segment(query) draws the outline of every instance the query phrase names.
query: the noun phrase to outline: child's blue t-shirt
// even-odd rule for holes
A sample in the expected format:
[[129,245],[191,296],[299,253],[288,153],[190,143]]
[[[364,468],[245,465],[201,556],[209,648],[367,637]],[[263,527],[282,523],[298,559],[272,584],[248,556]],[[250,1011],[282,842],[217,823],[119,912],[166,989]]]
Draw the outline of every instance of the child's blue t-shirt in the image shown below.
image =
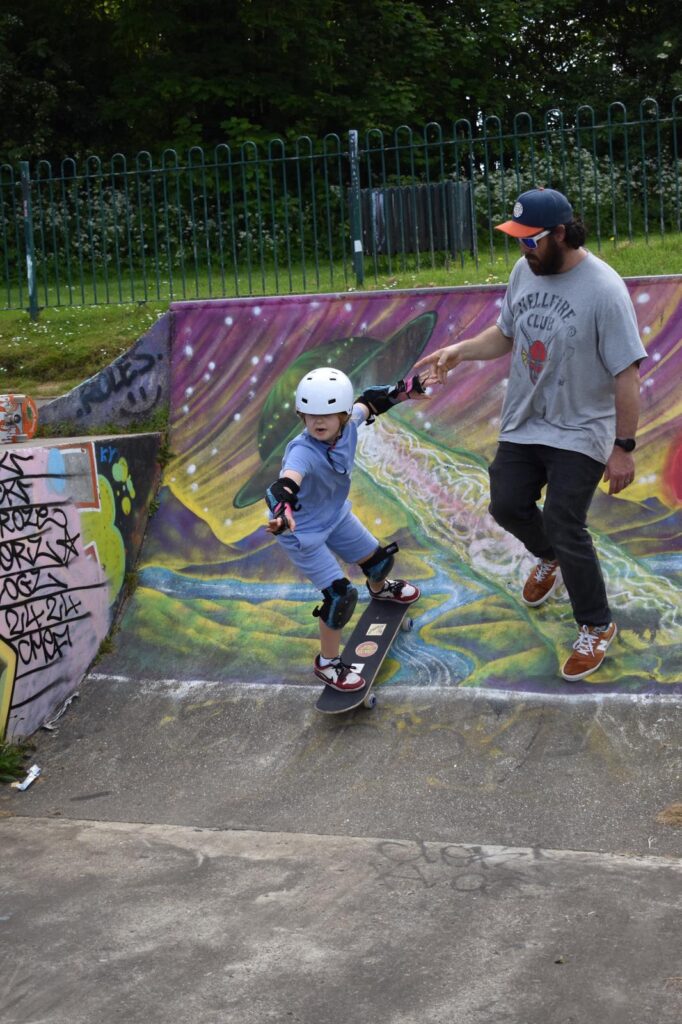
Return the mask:
[[282,462],[282,470],[292,470],[302,474],[303,478],[297,498],[301,508],[294,513],[297,535],[306,532],[325,532],[333,527],[351,507],[348,497],[357,443],[357,427],[366,420],[364,408],[354,407],[353,412],[345,427],[341,436],[332,446],[311,436],[305,430],[290,441],[286,448]]

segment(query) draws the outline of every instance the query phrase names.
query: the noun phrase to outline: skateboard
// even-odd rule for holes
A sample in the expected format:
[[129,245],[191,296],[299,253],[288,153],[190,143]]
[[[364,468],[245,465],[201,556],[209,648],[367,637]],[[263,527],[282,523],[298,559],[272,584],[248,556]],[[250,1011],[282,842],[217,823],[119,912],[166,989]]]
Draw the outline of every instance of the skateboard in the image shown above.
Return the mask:
[[400,629],[411,630],[413,623],[410,613],[411,605],[388,601],[377,601],[370,599],[347,642],[341,655],[342,660],[365,678],[365,687],[351,692],[342,692],[325,685],[315,705],[317,710],[326,714],[336,714],[346,712],[363,705],[368,708],[376,707],[377,700],[376,695],[370,691],[395,637]]

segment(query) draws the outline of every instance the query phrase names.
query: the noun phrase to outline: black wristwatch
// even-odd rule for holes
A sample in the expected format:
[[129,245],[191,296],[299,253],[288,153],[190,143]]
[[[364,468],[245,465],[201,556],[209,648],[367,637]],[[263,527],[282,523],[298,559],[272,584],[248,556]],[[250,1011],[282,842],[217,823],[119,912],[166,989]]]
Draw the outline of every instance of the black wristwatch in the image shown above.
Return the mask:
[[636,440],[633,438],[615,438],[614,445],[619,447],[627,452],[631,452],[635,449],[636,445]]

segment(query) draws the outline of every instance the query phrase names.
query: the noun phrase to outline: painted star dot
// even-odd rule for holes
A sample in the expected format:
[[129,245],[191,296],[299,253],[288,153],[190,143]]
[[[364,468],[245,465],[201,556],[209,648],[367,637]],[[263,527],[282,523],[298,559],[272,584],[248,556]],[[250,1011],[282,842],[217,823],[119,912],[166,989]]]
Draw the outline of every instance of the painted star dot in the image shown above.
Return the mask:
[[186,344],[184,348],[184,354],[189,358],[193,357],[194,352],[192,346],[188,344]]
[[196,464],[193,463],[188,466],[186,471],[189,475],[193,475],[196,472],[197,468]]
[[638,295],[636,300],[638,304],[647,304],[650,300],[650,294],[645,292]]
[[251,360],[252,365],[258,365],[258,364],[260,360],[258,356],[253,356]]
[[209,371],[213,372],[215,369],[216,365],[214,361],[210,361],[208,365],[208,367]]
[[234,322],[232,317],[230,316],[226,316],[224,322],[226,326],[232,326]]

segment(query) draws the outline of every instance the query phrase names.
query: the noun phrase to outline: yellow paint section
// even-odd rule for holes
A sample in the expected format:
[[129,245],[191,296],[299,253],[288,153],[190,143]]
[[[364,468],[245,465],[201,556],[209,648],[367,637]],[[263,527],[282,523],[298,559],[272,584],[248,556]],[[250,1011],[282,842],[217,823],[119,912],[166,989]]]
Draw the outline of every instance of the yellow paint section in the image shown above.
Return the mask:
[[117,597],[123,584],[125,572],[125,546],[119,530],[115,524],[116,502],[113,490],[108,480],[100,475],[98,481],[100,500],[100,510],[81,510],[82,535],[84,544],[95,542],[102,567],[107,577],[109,589],[109,604],[113,604]]
[[136,493],[134,485],[129,469],[127,461],[124,457],[120,457],[112,467],[112,475],[115,481],[121,485],[120,502],[121,509],[125,515],[129,515],[132,510],[132,499],[136,498]]
[[17,657],[15,651],[4,641],[0,638],[0,740],[4,737],[7,727],[16,669]]

